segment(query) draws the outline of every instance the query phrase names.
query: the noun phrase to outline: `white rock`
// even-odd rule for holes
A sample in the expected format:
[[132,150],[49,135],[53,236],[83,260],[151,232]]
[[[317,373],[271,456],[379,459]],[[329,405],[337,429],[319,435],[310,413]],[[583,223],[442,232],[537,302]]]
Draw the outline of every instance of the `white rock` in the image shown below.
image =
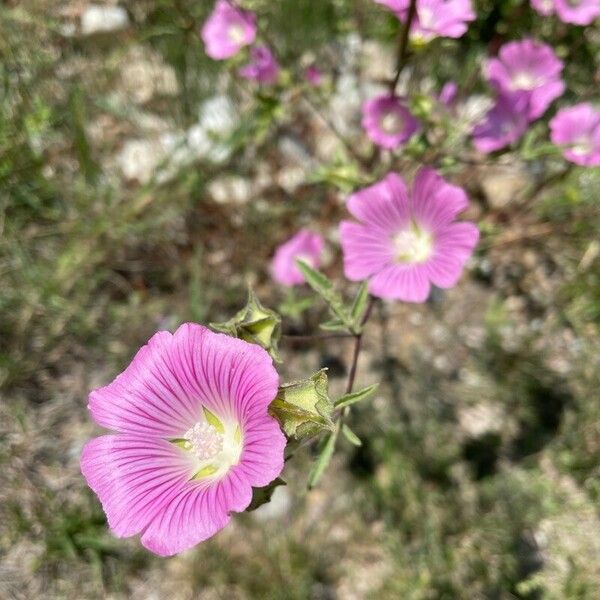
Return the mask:
[[129,22],[128,15],[124,8],[117,6],[104,6],[91,4],[87,7],[81,17],[81,32],[85,35],[91,35],[96,33],[116,31],[124,29],[128,26]]

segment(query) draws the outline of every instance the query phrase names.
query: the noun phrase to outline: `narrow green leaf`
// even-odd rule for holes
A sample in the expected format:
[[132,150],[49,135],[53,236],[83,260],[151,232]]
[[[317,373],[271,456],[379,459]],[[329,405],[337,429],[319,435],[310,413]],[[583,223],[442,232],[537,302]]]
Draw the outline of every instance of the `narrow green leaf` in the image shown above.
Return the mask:
[[320,453],[309,474],[308,487],[309,489],[313,489],[317,484],[328,466],[333,456],[336,442],[339,431],[339,427],[335,427],[337,428],[328,436],[324,445]]
[[339,319],[333,319],[321,324],[320,328],[326,331],[336,332],[341,331],[348,331],[348,327]]
[[360,328],[367,306],[369,296],[368,287],[368,281],[364,281],[360,286],[351,309],[351,316],[354,322],[355,328]]
[[342,426],[342,432],[346,439],[353,445],[358,447],[362,446],[362,442],[358,436],[344,423]]
[[347,394],[338,399],[335,403],[335,408],[340,409],[354,404],[366,399],[374,394],[378,388],[380,384],[373,384],[373,385],[353,393]]
[[341,297],[335,290],[333,284],[325,275],[314,269],[304,261],[297,259],[296,263],[303,275],[306,281],[316,293],[318,293],[326,302],[335,316],[349,328],[352,324],[352,319]]

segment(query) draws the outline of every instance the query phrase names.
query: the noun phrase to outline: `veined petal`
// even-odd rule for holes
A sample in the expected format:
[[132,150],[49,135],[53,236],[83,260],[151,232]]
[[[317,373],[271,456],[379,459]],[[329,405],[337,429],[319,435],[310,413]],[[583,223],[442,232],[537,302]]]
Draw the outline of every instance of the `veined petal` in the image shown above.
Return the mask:
[[387,267],[372,277],[369,286],[369,291],[374,295],[381,298],[400,300],[408,302],[421,303],[426,301],[429,295],[430,289],[430,283],[427,277],[427,272],[424,265],[410,265],[395,264]]
[[379,271],[392,261],[393,255],[393,245],[390,236],[384,232],[364,225],[348,221],[342,221],[340,225],[340,235],[344,256],[344,271],[347,278],[353,281],[362,280]]

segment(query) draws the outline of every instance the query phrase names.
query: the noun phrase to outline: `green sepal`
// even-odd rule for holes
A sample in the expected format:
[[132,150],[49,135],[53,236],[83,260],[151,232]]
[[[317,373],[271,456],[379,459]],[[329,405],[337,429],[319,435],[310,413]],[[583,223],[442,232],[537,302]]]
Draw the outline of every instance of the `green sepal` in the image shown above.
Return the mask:
[[246,512],[250,512],[255,510],[266,503],[270,502],[275,489],[280,486],[284,486],[288,484],[281,478],[279,477],[266,486],[258,488],[253,488],[252,501],[246,509]]
[[222,323],[211,323],[210,326],[213,330],[254,343],[264,348],[276,362],[281,362],[278,350],[278,345],[281,335],[281,318],[276,312],[263,306],[259,301],[252,289],[249,288],[247,305],[230,320]]
[[353,393],[346,394],[338,399],[335,403],[335,408],[340,409],[355,404],[368,398],[374,394],[377,390],[380,384],[374,384],[372,385]]
[[328,395],[328,382],[325,368],[308,379],[284,384],[280,387],[276,397],[269,407],[269,413],[277,419],[288,438],[299,440],[313,436],[322,431],[332,431],[334,427],[331,417],[333,404]]
[[353,321],[354,329],[355,333],[360,333],[363,324],[363,320],[367,309],[369,296],[368,287],[368,280],[361,283],[351,309],[351,317]]

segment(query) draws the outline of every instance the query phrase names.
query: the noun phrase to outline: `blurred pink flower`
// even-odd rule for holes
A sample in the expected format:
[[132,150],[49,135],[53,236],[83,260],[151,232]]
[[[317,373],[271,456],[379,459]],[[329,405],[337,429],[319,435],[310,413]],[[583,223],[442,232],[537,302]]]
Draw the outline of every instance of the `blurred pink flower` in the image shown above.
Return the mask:
[[405,106],[400,98],[386,94],[364,101],[362,108],[362,125],[368,137],[376,144],[384,148],[392,150],[407,142],[420,128],[420,123]]
[[175,334],[163,331],[155,334],[138,352],[129,366],[110,384],[91,393],[88,406],[96,423],[117,432],[90,440],[82,451],[81,470],[89,485],[99,497],[111,528],[119,538],[141,534],[142,545],[163,557],[179,553],[212,536],[230,522],[230,512],[244,511],[252,499],[252,488],[265,486],[280,474],[284,461],[283,452],[286,442],[277,422],[266,411],[278,391],[278,376],[266,351],[254,344],[213,332],[199,325],[188,323],[179,327]]
[[573,163],[584,166],[600,166],[600,110],[587,103],[581,103],[570,107],[559,110],[555,117],[550,121],[551,137],[552,142],[563,149],[563,156]]
[[473,143],[478,151],[487,154],[505,147],[519,140],[528,128],[529,122],[526,111],[528,102],[528,95],[522,94],[509,96],[499,95],[494,106],[487,114],[483,122],[479,123],[473,130]]
[[544,16],[549,16],[555,13],[555,0],[531,0],[531,4],[534,9],[540,14]]
[[[417,14],[411,28],[411,38],[428,42],[435,37],[443,37],[460,38],[467,30],[469,22],[475,20],[476,16],[472,7],[471,0],[417,0]],[[410,5],[410,0],[374,0],[378,3],[387,7],[395,13],[401,21],[406,22]]]
[[289,287],[301,284],[305,281],[304,277],[298,268],[295,261],[299,258],[314,268],[319,268],[324,245],[322,237],[318,234],[306,229],[302,229],[287,241],[278,247],[271,265],[271,272],[274,280],[283,285]]
[[512,42],[503,45],[500,49],[498,57],[490,60],[487,66],[487,76],[492,85],[505,96],[521,92],[526,93],[528,97],[527,117],[531,120],[541,117],[553,100],[564,93],[565,85],[560,76],[563,69],[563,63],[555,54],[551,46],[529,39]]
[[310,85],[317,87],[321,85],[323,81],[323,75],[321,71],[317,66],[311,65],[306,68],[304,72],[305,78]]
[[454,81],[449,81],[444,84],[438,96],[438,101],[442,104],[447,107],[451,107],[454,103],[456,99],[458,91],[458,84]]
[[201,34],[207,55],[216,60],[222,60],[232,57],[243,47],[253,43],[256,35],[256,16],[252,13],[238,8],[227,0],[217,0],[213,11],[202,27]]
[[353,194],[347,202],[348,211],[360,222],[344,221],[340,224],[340,235],[344,258],[345,277],[353,281],[369,279],[369,291],[375,296],[387,299],[397,299],[409,302],[423,302],[428,298],[432,284],[442,288],[449,288],[455,285],[479,238],[478,228],[471,222],[456,222],[457,215],[468,207],[468,199],[463,189],[449,184],[431,168],[421,168],[416,176],[410,196],[401,177],[392,172],[382,180]]
[[580,25],[590,25],[594,20],[600,16],[600,0],[554,0],[555,8],[557,14],[562,22]]
[[239,74],[244,78],[255,81],[262,84],[272,84],[276,82],[279,76],[280,68],[271,50],[265,46],[257,46],[251,49],[251,62],[239,69]]

